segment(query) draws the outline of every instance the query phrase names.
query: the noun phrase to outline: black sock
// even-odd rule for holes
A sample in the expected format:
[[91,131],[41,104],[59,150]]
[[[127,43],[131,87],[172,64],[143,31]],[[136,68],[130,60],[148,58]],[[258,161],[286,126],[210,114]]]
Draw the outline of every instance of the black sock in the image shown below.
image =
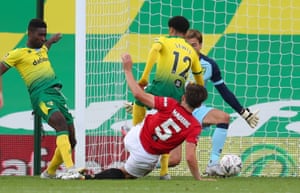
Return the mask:
[[125,176],[123,172],[119,169],[115,168],[110,168],[112,169],[108,169],[96,174],[92,175],[85,175],[85,179],[87,180],[92,179],[125,179]]

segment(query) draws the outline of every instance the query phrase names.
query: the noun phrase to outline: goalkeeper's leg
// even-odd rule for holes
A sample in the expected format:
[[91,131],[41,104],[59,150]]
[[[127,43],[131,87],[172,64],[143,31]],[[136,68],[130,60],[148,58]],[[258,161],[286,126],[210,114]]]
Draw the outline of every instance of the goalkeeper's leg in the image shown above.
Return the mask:
[[212,150],[210,156],[210,160],[207,167],[205,171],[206,174],[210,176],[216,176],[214,175],[220,176],[218,175],[223,176],[224,174],[224,172],[220,169],[219,164],[220,156],[226,140],[227,134],[227,129],[226,129],[223,127],[227,125],[228,128],[228,124],[218,124],[214,132],[212,139]]
[[210,166],[215,165],[219,162],[219,159],[227,137],[227,132],[228,124],[219,124],[217,125],[212,138],[212,151],[210,157],[210,161],[208,165]]
[[132,123],[133,121],[133,126],[137,125],[137,124],[142,122],[145,116],[146,112],[146,108],[143,106],[137,105],[139,104],[134,103],[133,106],[133,111],[132,113],[133,119]]

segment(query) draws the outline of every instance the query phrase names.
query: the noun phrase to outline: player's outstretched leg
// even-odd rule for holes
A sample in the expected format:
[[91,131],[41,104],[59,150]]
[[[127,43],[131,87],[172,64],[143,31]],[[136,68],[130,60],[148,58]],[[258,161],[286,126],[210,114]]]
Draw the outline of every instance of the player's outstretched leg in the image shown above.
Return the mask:
[[61,158],[60,151],[57,149],[59,148],[56,148],[54,154],[50,163],[46,170],[41,173],[40,177],[43,179],[53,179],[57,178],[56,173],[57,168],[63,163],[62,156]]
[[134,126],[142,122],[145,116],[146,112],[146,110],[144,106],[141,106],[135,103],[133,105],[133,113],[132,111],[133,121],[132,119],[133,126]]

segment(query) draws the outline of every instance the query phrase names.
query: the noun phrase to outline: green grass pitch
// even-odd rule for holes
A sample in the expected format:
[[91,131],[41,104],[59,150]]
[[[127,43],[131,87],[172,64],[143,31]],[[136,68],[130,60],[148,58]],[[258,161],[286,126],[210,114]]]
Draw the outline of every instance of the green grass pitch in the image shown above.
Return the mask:
[[220,178],[216,178],[216,181],[196,181],[191,177],[174,177],[169,181],[162,181],[157,178],[152,176],[134,180],[72,180],[68,181],[60,180],[49,180],[41,179],[37,176],[0,176],[0,192],[3,193],[78,193],[197,193],[275,193],[299,193],[299,183],[300,179],[295,177],[242,177]]

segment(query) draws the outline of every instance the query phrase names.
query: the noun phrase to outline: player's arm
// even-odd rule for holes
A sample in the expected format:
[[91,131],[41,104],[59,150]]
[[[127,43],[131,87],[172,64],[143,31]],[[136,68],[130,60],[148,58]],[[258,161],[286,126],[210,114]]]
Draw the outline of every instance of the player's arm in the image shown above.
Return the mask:
[[154,95],[149,94],[145,92],[144,91],[139,85],[134,78],[133,74],[132,73],[132,67],[133,63],[130,55],[126,53],[121,56],[123,64],[123,67],[127,83],[134,97],[140,101],[147,106],[151,108],[155,107],[154,106]]
[[[148,56],[145,68],[143,72],[142,76],[139,81],[139,85],[143,88],[148,85],[148,83],[149,75],[153,67],[153,66],[157,60],[159,53],[159,52],[161,48],[161,44],[157,42],[153,44],[151,49],[148,55]],[[126,112],[130,113],[131,114],[133,110],[133,103],[131,102],[125,102],[124,105]]]
[[4,63],[0,61],[0,108],[2,108],[4,104],[3,94],[2,79],[2,75],[9,69]]
[[196,143],[186,142],[186,160],[189,168],[193,176],[196,180],[201,180],[201,176],[199,170],[198,164],[196,156]]
[[7,66],[9,65],[7,65],[2,61],[0,61],[0,73],[1,77],[10,67]]
[[54,34],[54,35],[49,38],[51,39],[48,39],[45,43],[45,45],[48,49],[49,50],[52,44],[57,42],[62,38],[62,34],[60,33],[56,33],[58,34]]
[[218,91],[224,100],[226,102],[237,112],[245,119],[251,128],[255,128],[258,123],[259,118],[257,114],[258,114],[259,111],[257,109],[256,111],[252,113],[248,108],[244,108],[239,102],[235,95],[231,92],[225,84],[224,81],[223,83],[216,85],[215,86],[215,87]]
[[215,85],[215,87],[218,91],[222,97],[224,101],[230,105],[236,112],[241,112],[243,110],[243,106],[241,105],[236,97],[229,89],[225,84],[226,83],[220,83],[222,84]]
[[157,42],[153,44],[148,55],[145,68],[141,77],[139,81],[139,84],[143,87],[147,85],[148,83],[149,75],[153,67],[153,66],[157,60],[158,56],[159,56],[159,52],[161,49],[162,45],[158,42]]
[[201,73],[199,74],[194,74],[193,73],[196,84],[203,86],[204,86],[204,80],[202,74]]
[[194,57],[193,61],[194,61],[191,67],[192,73],[194,77],[196,83],[202,86],[204,86],[203,71],[201,64],[198,58],[199,57]]
[[257,110],[252,113],[248,108],[244,108],[240,103],[237,98],[230,90],[223,81],[220,70],[217,64],[214,60],[208,60],[210,63],[212,67],[212,75],[210,79],[213,83],[215,87],[218,91],[226,103],[227,103],[237,112],[245,119],[250,127],[255,128],[258,123],[259,118],[257,114],[258,114],[259,110]]

